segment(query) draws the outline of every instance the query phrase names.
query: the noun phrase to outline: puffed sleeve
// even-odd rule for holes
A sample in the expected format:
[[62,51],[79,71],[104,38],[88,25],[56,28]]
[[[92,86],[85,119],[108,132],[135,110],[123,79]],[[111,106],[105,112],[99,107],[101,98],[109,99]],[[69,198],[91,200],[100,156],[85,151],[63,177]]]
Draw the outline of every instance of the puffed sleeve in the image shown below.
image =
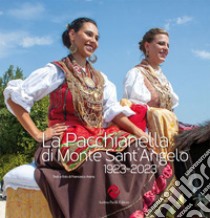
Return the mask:
[[45,67],[37,69],[30,74],[29,77],[24,80],[18,79],[9,81],[6,88],[4,92],[5,103],[9,111],[14,114],[7,102],[8,99],[11,98],[13,102],[23,107],[26,111],[30,112],[31,109],[35,102],[41,99],[57,88],[60,84],[62,84],[65,78],[64,79],[64,74],[62,70],[57,67],[53,64],[49,63]]
[[170,91],[171,89],[172,99],[172,104],[173,106],[172,107],[173,109],[179,105],[179,97],[178,96],[174,91],[171,84],[169,82]]
[[124,90],[123,97],[128,99],[132,102],[136,104],[147,104],[151,99],[151,95],[149,91],[145,85],[144,81],[144,77],[140,70],[137,68],[132,68],[132,69],[128,71],[124,80]]
[[116,88],[114,84],[108,80],[107,76],[102,73],[103,76],[105,80],[104,93],[103,111],[104,115],[104,119],[105,123],[107,123],[111,121],[117,115],[121,113],[126,114],[124,115],[129,116],[135,114],[130,108],[126,106],[126,107],[121,106],[117,99],[117,97]]

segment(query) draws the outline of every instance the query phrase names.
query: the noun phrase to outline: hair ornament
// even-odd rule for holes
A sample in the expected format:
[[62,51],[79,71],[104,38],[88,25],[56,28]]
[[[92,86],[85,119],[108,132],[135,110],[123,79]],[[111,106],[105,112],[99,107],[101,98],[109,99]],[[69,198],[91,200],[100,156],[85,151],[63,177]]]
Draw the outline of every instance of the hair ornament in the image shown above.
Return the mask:
[[66,25],[66,29],[69,30],[70,28],[70,24],[68,22]]

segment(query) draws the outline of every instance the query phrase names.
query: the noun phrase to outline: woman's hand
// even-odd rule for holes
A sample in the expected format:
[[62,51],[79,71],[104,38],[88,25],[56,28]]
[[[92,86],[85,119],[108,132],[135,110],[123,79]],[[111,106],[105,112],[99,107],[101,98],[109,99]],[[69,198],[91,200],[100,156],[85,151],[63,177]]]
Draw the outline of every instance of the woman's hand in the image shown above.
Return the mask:
[[152,149],[154,145],[154,139],[150,136],[152,135],[148,134],[139,128],[137,127],[134,132],[134,134],[141,142],[143,144],[147,145],[148,150],[149,149]]
[[13,111],[18,120],[24,128],[37,142],[41,142],[46,141],[50,139],[55,136],[59,137],[63,137],[62,136],[64,132],[68,127],[65,123],[62,123],[56,124],[48,128],[43,132],[39,130],[31,118],[29,113],[21,106],[17,104],[14,102],[9,98],[7,101],[9,105]]
[[43,132],[40,131],[36,134],[35,139],[37,142],[41,142],[46,141],[50,139],[55,136],[60,137],[62,137],[63,134],[68,127],[68,126],[65,125],[65,123],[58,123],[60,124],[56,124],[48,128]]
[[151,149],[153,147],[154,143],[154,139],[148,134],[141,129],[139,128],[133,123],[123,114],[121,113],[122,114],[118,114],[113,120],[113,121],[119,128],[124,130],[134,135],[140,140],[142,144],[146,144],[149,149]]

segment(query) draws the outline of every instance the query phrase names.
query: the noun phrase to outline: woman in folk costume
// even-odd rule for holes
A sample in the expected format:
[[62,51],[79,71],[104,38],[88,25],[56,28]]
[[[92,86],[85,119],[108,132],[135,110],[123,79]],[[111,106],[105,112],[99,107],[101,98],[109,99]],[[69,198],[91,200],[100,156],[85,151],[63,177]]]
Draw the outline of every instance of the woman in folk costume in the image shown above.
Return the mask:
[[131,104],[129,105],[136,113],[136,115],[130,117],[134,123],[145,131],[146,126],[154,139],[154,150],[159,153],[163,154],[163,156],[167,156],[173,149],[173,136],[178,133],[178,123],[175,115],[172,110],[178,105],[178,97],[173,90],[172,86],[163,73],[161,69],[160,64],[164,62],[169,52],[169,35],[165,30],[158,28],[154,28],[147,31],[143,38],[139,43],[139,49],[144,53],[145,57],[140,63],[130,70],[128,72],[124,81],[124,99],[122,99],[122,104]]
[[[143,217],[150,207],[160,196],[172,178],[172,170],[170,165],[146,148],[145,144],[149,141],[148,135],[130,121],[127,117],[134,114],[128,107],[123,107],[117,102],[115,87],[103,73],[95,70],[88,60],[93,54],[97,48],[99,35],[97,25],[91,18],[78,18],[72,22],[62,34],[63,44],[72,51],[68,56],[59,61],[54,61],[35,71],[25,80],[11,80],[4,92],[5,100],[9,110],[14,114],[23,126],[39,144],[35,157],[37,168],[35,172],[35,178],[48,202],[53,218],[84,218],[113,217],[118,218]],[[49,126],[43,133],[36,127],[29,114],[34,102],[49,94],[50,99],[49,112]],[[46,155],[49,151],[51,159],[47,160]],[[116,125],[106,125],[111,122]],[[141,136],[145,140],[142,144]]]

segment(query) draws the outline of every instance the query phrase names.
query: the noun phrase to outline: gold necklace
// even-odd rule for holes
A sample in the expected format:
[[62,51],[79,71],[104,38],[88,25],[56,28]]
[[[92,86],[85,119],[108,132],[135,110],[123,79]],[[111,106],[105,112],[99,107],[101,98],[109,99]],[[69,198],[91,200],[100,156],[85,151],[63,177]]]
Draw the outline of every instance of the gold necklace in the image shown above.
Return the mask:
[[80,70],[83,75],[83,78],[84,82],[88,88],[94,89],[96,87],[95,83],[91,77],[91,75],[90,71],[87,67],[87,64],[86,67],[86,73],[81,67]]
[[88,88],[93,89],[97,86],[96,85],[92,78],[91,77],[91,69],[88,68],[90,68],[86,62],[85,69],[84,71],[83,69],[76,61],[73,56],[70,56],[70,58],[73,64],[74,68],[76,71],[80,71],[81,75],[82,75],[82,79],[85,84]]
[[85,84],[90,88],[94,89],[95,87],[95,82],[89,77],[85,76],[84,79]]

